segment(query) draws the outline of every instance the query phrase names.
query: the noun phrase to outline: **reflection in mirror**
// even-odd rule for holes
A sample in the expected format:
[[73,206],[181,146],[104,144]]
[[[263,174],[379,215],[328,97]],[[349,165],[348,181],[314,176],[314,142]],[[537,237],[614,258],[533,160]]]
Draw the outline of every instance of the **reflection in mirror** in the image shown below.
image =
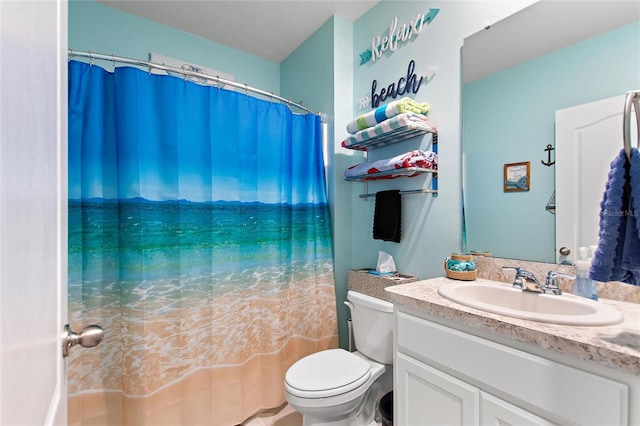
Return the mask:
[[[544,262],[556,262],[555,218],[551,201],[555,201],[555,172],[562,164],[545,165],[555,160],[555,148],[554,131],[556,110],[624,94],[640,87],[640,5],[634,1],[541,1],[465,39],[463,50],[463,87],[462,92],[464,224],[463,235],[466,251],[487,251],[498,257]],[[529,188],[521,191],[504,191],[503,173],[505,164],[530,162]],[[602,142],[623,146],[622,139]],[[605,171],[613,158],[602,158]],[[592,189],[603,194],[604,187]]]

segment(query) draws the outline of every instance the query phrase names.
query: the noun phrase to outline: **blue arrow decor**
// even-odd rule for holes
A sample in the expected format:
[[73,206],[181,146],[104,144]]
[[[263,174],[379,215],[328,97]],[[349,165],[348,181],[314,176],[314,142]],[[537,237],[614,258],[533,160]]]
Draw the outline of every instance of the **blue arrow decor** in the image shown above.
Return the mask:
[[418,14],[415,21],[410,21],[398,27],[397,24],[397,16],[392,19],[389,30],[389,35],[383,37],[377,36],[372,39],[372,48],[364,51],[360,55],[360,66],[371,60],[375,61],[376,59],[381,57],[386,50],[395,51],[398,46],[398,42],[405,42],[411,39],[414,35],[417,37],[425,26],[431,23],[435,18],[439,12],[439,8],[431,8],[427,14]]

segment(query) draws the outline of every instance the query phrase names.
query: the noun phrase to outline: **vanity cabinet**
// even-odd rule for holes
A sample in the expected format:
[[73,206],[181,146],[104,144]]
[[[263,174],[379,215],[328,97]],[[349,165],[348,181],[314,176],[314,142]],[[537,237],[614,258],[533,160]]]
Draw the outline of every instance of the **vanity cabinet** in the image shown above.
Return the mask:
[[631,392],[638,392],[637,385],[630,388],[631,378],[627,381],[606,377],[498,342],[458,329],[454,322],[403,311],[404,307],[396,305],[394,337],[395,352],[394,367],[395,424],[404,425],[578,425],[630,425],[629,404]]
[[437,369],[398,352],[397,360],[397,371],[400,372],[396,384],[398,396],[398,423],[410,425],[489,425],[548,426],[554,424],[544,419],[483,391]]

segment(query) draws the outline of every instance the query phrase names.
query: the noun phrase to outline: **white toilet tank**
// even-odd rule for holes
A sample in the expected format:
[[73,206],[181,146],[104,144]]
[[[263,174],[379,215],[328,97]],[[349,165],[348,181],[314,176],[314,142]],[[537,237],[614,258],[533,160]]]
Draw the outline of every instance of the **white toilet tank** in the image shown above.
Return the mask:
[[393,304],[384,300],[372,297],[364,294],[349,290],[347,296],[347,298],[352,305],[351,310],[352,325],[356,349],[365,356],[383,364],[392,364],[393,356]]

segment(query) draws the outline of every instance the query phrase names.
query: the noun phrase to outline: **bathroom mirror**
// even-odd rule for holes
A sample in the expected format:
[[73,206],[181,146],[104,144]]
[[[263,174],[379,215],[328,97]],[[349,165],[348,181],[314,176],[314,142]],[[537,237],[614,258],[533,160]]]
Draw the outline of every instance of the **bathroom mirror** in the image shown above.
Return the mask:
[[[637,90],[640,83],[639,69],[640,3],[633,1],[541,1],[466,38],[462,52],[463,73],[462,102],[464,230],[465,250],[488,252],[497,257],[544,262],[556,262],[555,232],[555,170],[563,165],[555,162],[554,120],[556,110],[624,94],[630,90]],[[527,186],[517,191],[504,191],[504,171],[506,165],[529,162],[530,166]],[[617,144],[623,147],[621,141],[602,141]],[[607,168],[612,158],[603,159]],[[603,193],[604,188],[593,188]]]

